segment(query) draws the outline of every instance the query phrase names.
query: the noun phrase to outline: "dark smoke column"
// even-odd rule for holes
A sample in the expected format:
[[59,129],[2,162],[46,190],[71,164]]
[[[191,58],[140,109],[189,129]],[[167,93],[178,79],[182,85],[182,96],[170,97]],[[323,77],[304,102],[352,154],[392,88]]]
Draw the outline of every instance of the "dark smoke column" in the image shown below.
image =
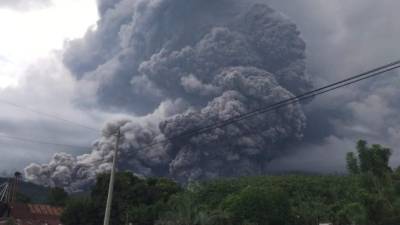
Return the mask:
[[[182,182],[225,176],[236,176],[262,174],[268,161],[281,154],[284,145],[301,138],[306,119],[300,106],[296,104],[276,112],[257,116],[251,119],[187,139],[178,140],[149,149],[140,148],[155,141],[259,108],[309,90],[311,86],[305,67],[305,44],[300,37],[296,26],[284,16],[270,8],[261,0],[101,0],[98,5],[101,18],[96,31],[88,31],[85,38],[70,42],[65,50],[64,63],[76,77],[82,87],[82,99],[92,96],[96,97],[96,107],[130,111],[134,117],[126,120],[109,122],[104,129],[103,135],[95,144],[91,153],[76,158],[65,154],[57,154],[49,164],[42,165],[32,164],[25,171],[27,178],[38,183],[66,186],[72,191],[80,189],[91,183],[97,173],[109,170],[113,138],[111,131],[120,126],[124,136],[120,167],[145,176],[169,176]],[[82,100],[81,104],[90,104]]]

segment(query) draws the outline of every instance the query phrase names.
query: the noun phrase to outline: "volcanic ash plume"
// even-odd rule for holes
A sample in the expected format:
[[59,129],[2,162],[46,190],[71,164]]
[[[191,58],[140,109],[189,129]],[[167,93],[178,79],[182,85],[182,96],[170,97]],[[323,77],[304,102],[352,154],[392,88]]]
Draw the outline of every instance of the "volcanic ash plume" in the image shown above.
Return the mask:
[[284,144],[301,138],[305,123],[305,117],[300,106],[295,104],[271,113],[261,114],[245,120],[192,137],[177,139],[147,148],[143,146],[175,136],[181,133],[239,115],[296,95],[310,89],[311,85],[305,70],[305,46],[295,25],[284,16],[270,8],[261,1],[217,0],[104,0],[99,2],[100,21],[96,30],[88,32],[84,39],[69,42],[64,54],[64,63],[78,79],[82,87],[82,96],[96,96],[97,106],[106,109],[122,109],[131,111],[134,118],[108,122],[101,137],[95,142],[91,153],[76,157],[65,154],[56,154],[49,164],[40,165],[32,164],[24,170],[29,180],[42,184],[67,187],[71,191],[80,190],[94,181],[96,174],[110,169],[115,132],[120,127],[123,135],[118,167],[145,176],[167,176],[182,182],[226,176],[235,176],[261,174],[270,160],[280,154]]

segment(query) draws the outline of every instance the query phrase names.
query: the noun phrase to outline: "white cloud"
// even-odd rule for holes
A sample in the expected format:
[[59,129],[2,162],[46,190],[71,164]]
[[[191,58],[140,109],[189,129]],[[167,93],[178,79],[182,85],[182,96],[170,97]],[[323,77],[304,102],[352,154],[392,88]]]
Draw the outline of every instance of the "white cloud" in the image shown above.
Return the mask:
[[[19,79],[25,75],[23,71],[38,58],[47,56],[53,49],[62,49],[65,40],[77,38],[83,36],[86,31],[90,26],[94,25],[98,17],[95,0],[82,0],[78,1],[64,0],[54,0],[51,6],[41,9],[32,10],[25,12],[15,11],[1,8],[1,4],[5,5],[8,1],[0,3],[0,25],[1,29],[0,42],[0,54],[2,59],[6,58],[8,60],[0,60],[0,89],[12,85],[17,85]],[[11,1],[15,4],[23,1]]]
[[39,8],[48,6],[51,4],[51,0],[3,0],[1,1],[0,2],[0,8],[5,7],[3,8],[7,8],[15,10],[23,10],[21,11],[29,10],[33,8]]
[[[7,156],[0,158],[0,170],[11,169],[19,169],[33,161],[38,162],[43,162],[48,160],[52,154],[62,151],[75,155],[89,150],[93,141],[97,138],[100,132],[96,133],[81,127],[34,113],[17,107],[1,103],[0,106],[0,134],[53,142],[87,147],[86,149],[80,148],[71,148],[56,146],[42,145],[20,142],[0,137],[0,154]],[[77,96],[76,88],[77,82],[69,73],[62,63],[58,55],[54,54],[36,61],[24,72],[25,76],[20,80],[18,86],[0,89],[0,100],[5,100],[14,103],[23,107],[52,114],[90,127],[100,129],[103,123],[117,115],[106,113],[96,109],[80,108],[74,103],[81,96]]]

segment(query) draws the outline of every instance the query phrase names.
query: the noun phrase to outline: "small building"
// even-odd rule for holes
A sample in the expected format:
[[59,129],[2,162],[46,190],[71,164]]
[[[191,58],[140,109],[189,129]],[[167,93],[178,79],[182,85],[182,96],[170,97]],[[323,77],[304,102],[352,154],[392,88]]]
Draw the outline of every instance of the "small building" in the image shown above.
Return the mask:
[[10,179],[6,182],[0,185],[0,225],[7,224],[11,221],[16,225],[62,225],[60,218],[64,208],[41,204],[30,204],[16,203],[16,196],[18,184],[21,178],[21,173],[17,172],[16,171],[14,179]]
[[61,220],[60,222],[60,217],[63,211],[62,207],[56,207],[48,205],[38,204],[30,204],[12,203],[10,206],[10,218],[18,225],[62,225]]

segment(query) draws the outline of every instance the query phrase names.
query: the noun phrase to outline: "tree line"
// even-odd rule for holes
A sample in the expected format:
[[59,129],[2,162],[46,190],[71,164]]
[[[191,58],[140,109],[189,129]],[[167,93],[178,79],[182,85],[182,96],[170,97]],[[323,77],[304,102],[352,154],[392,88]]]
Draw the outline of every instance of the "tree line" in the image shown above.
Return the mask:
[[[130,224],[145,225],[317,225],[321,223],[331,223],[335,225],[400,225],[400,168],[392,169],[389,165],[391,150],[380,145],[368,145],[366,141],[361,140],[357,144],[355,152],[348,153],[346,157],[347,163],[348,175],[293,175],[228,178],[189,184],[185,188],[171,180],[164,178],[140,178],[128,172],[117,172],[111,216],[111,224],[116,225]],[[65,197],[60,190],[56,191],[60,196],[55,195],[52,201],[59,205],[65,205],[65,210],[62,216],[62,220],[65,225],[95,225],[102,224],[109,180],[109,175],[102,174],[98,176],[96,185],[92,189],[90,195],[77,197]]]

